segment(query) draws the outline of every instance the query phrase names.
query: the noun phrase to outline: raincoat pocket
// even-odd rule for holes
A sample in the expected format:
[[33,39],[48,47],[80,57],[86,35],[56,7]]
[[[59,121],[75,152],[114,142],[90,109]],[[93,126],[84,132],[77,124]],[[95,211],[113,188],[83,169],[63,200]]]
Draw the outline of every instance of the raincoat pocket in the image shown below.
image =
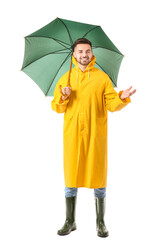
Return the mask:
[[63,131],[64,135],[72,135],[73,127],[73,114],[67,114],[65,115],[64,116]]
[[68,119],[68,120],[73,118],[73,114],[65,114],[64,116],[64,120],[67,119]]
[[104,137],[107,136],[107,119],[103,117],[104,118],[96,118],[96,136]]

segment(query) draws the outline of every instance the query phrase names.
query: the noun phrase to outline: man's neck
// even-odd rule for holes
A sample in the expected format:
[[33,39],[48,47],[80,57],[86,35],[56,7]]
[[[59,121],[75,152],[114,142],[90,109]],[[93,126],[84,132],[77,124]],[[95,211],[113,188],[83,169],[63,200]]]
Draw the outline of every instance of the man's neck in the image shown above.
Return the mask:
[[86,69],[87,65],[82,65],[78,63],[78,65],[82,72]]

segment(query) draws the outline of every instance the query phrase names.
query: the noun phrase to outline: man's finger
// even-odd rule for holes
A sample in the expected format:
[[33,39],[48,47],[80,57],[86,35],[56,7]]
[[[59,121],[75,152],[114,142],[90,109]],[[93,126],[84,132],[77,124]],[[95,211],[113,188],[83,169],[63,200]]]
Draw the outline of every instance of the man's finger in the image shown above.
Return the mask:
[[136,89],[135,89],[130,93],[134,94],[136,91]]
[[131,85],[127,90],[130,91],[132,87]]
[[134,89],[131,93],[130,91],[130,96],[134,94],[136,91],[136,89]]

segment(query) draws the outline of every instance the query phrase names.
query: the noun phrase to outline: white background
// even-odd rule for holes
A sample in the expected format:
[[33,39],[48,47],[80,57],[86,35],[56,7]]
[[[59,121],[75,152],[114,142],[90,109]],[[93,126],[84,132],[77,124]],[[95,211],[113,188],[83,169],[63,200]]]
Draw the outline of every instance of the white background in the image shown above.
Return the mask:
[[[131,103],[119,112],[109,113],[108,134],[108,179],[105,220],[110,234],[109,238],[114,240],[151,239],[160,239],[159,225],[160,221],[160,183],[159,124],[160,120],[159,109],[159,88],[160,44],[159,25],[160,20],[158,1],[138,1],[117,0],[107,1],[41,1],[21,1],[16,0],[1,2],[0,27],[1,32],[0,43],[1,70],[0,75],[0,197],[0,240],[7,240],[42,240],[58,239],[57,230],[62,227],[65,219],[65,209],[63,163],[63,114],[58,114],[51,109],[52,97],[45,97],[42,91],[27,75],[20,71],[22,65],[24,53],[24,36],[28,35],[46,25],[57,17],[101,26],[111,40],[125,56],[121,64],[116,91],[124,90],[132,85],[137,91],[131,98]],[[85,237],[97,239],[96,231],[95,210],[93,189],[79,188],[78,193],[76,214],[77,230],[64,237],[68,239],[81,239]]]

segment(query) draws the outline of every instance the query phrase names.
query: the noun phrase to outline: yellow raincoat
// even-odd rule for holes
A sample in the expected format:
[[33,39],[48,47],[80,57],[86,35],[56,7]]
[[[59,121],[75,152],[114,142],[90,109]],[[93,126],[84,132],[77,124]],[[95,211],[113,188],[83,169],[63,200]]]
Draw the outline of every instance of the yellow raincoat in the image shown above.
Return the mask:
[[108,75],[100,70],[94,67],[95,61],[96,59],[94,54],[91,61],[83,73],[78,66],[77,61],[72,54],[72,61],[75,66],[71,71],[70,79],[70,83],[72,90],[68,100],[61,101],[61,94],[59,90],[59,85],[62,85],[62,88],[67,86],[68,77],[69,71],[62,76],[57,83],[54,93],[54,98],[51,103],[51,108],[58,113],[64,113],[63,134],[63,161],[65,185],[67,187],[74,187],[99,188],[107,187],[107,113],[108,109],[111,112],[120,110],[132,101],[127,97],[124,101],[118,97],[122,94],[121,90],[118,94],[114,89]]

